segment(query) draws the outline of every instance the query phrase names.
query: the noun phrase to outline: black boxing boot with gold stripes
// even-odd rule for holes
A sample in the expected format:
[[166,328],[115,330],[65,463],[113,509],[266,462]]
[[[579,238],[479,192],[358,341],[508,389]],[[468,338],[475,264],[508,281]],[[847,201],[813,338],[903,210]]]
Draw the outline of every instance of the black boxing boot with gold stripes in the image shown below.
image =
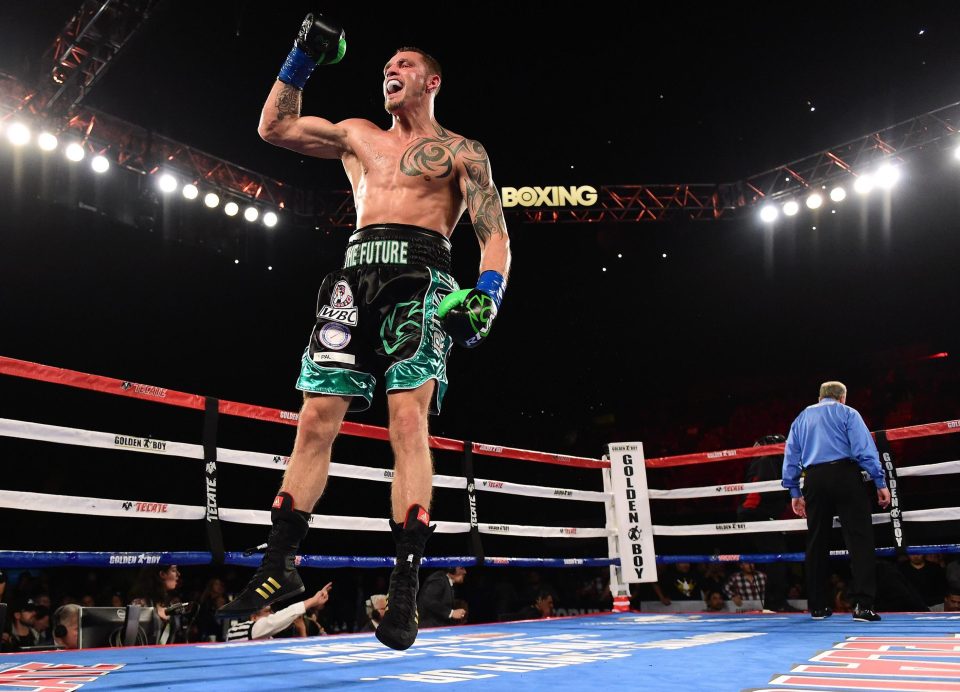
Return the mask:
[[309,528],[309,513],[295,510],[292,496],[281,491],[274,501],[271,512],[272,526],[261,565],[246,586],[234,600],[217,610],[216,615],[219,619],[245,617],[264,608],[290,599],[304,592],[305,588],[295,568],[296,553]]
[[375,631],[375,635],[380,642],[393,649],[404,650],[410,647],[415,641],[418,631],[417,597],[419,584],[418,573],[427,540],[436,528],[429,525],[429,515],[426,509],[416,504],[410,507],[402,526],[390,520],[390,525],[397,547],[396,564],[390,578],[385,615]]

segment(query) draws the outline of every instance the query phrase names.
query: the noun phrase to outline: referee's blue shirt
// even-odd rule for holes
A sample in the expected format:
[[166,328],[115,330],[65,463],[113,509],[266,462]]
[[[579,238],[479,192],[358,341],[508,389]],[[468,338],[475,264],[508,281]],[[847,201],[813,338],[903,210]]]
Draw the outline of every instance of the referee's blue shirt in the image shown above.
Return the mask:
[[805,409],[792,424],[786,443],[782,474],[782,486],[790,491],[791,497],[802,498],[799,483],[802,470],[818,464],[845,459],[855,460],[874,482],[877,488],[886,488],[886,483],[879,460],[878,451],[871,435],[860,414],[854,409],[832,398],[824,398],[820,402]]

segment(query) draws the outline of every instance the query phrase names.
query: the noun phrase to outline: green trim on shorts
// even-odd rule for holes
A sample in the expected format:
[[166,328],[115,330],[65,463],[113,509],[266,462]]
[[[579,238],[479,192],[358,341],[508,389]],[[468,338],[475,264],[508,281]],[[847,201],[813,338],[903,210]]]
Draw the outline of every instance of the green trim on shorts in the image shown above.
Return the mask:
[[451,292],[459,288],[452,276],[430,267],[430,285],[424,296],[420,343],[414,355],[391,365],[386,371],[386,391],[405,390],[416,389],[432,379],[436,381],[433,412],[438,414],[448,386],[446,363],[453,341],[442,328],[437,312],[440,300],[436,293],[441,289]]
[[341,368],[323,367],[316,365],[309,357],[309,348],[302,355],[302,369],[296,385],[297,390],[314,393],[352,397],[362,397],[365,401],[365,405],[355,408],[352,403],[349,410],[354,411],[365,410],[371,406],[375,384],[375,377],[367,373],[359,372]]

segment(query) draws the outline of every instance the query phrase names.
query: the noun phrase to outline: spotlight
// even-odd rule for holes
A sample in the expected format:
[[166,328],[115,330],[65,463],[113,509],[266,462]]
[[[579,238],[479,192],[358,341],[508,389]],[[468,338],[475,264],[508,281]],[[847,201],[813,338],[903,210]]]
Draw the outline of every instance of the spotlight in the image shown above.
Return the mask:
[[162,193],[171,193],[177,190],[178,184],[177,179],[172,175],[168,173],[163,173],[158,180],[158,186]]
[[765,204],[760,211],[760,219],[766,223],[771,223],[777,219],[779,213],[776,207],[772,204]]
[[876,179],[877,185],[884,189],[891,189],[900,179],[901,173],[899,168],[891,164],[884,164],[876,173]]
[[874,179],[868,174],[863,174],[857,178],[854,184],[854,190],[860,194],[868,194],[874,188]]
[[43,132],[37,137],[37,142],[40,149],[46,152],[53,151],[58,146],[58,140],[56,136],[48,132]]
[[7,137],[11,144],[15,146],[22,146],[26,144],[30,141],[31,135],[30,131],[27,126],[21,123],[14,123],[7,129]]
[[787,216],[792,216],[796,215],[799,211],[799,204],[794,200],[790,200],[783,205],[783,213]]
[[259,215],[259,212],[256,207],[249,206],[244,211],[244,217],[248,222],[252,222],[256,221]]
[[818,193],[814,192],[809,195],[806,200],[806,204],[808,208],[812,209],[816,209],[822,206],[823,200],[822,196]]
[[182,193],[185,198],[189,200],[193,200],[197,198],[199,193],[198,188],[193,183],[189,183],[184,185],[182,189]]
[[239,211],[239,207],[236,202],[230,201],[224,207],[224,211],[228,216],[232,217],[236,215]]
[[838,186],[833,188],[830,192],[830,198],[835,202],[841,202],[846,198],[847,194],[845,188]]
[[96,172],[102,174],[109,170],[110,166],[109,160],[104,155],[96,155],[91,162],[91,168]]
[[279,221],[277,214],[271,211],[268,212],[263,215],[263,221],[264,225],[270,228],[275,227]]
[[958,147],[954,150],[954,154],[955,158],[960,159],[960,146],[956,146]]
[[216,208],[219,204],[220,200],[218,195],[212,192],[205,194],[204,200],[204,204],[209,208]]
[[65,154],[68,159],[73,162],[78,162],[83,160],[85,156],[85,150],[81,144],[74,142],[66,146]]
[[239,259],[235,259],[234,262],[234,264],[239,264]]

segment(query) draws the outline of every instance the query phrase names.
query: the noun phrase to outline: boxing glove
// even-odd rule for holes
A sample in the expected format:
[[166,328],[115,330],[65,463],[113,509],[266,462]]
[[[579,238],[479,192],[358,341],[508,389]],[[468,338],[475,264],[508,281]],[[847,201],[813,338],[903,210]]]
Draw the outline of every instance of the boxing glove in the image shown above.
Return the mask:
[[481,274],[475,288],[458,290],[450,294],[440,302],[437,313],[447,334],[458,344],[467,348],[472,348],[480,344],[488,335],[501,304],[506,282],[502,274],[491,269]]
[[345,31],[336,23],[320,15],[310,14],[306,15],[294,44],[278,75],[278,80],[302,90],[309,77],[317,65],[331,65],[340,61],[344,56],[346,49]]

